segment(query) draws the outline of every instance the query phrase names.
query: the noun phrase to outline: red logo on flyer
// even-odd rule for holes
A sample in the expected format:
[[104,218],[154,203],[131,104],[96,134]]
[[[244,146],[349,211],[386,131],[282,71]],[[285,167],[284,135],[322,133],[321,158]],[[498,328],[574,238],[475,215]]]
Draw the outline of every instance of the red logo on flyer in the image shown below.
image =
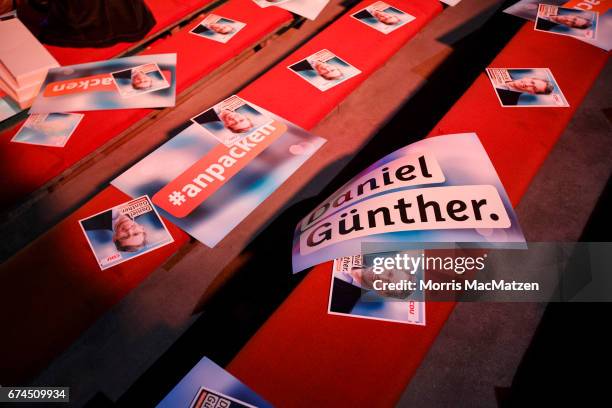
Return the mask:
[[153,203],[177,218],[182,218],[187,216],[196,208],[220,188],[283,134],[287,131],[287,126],[280,122],[274,121],[267,124],[230,146],[219,144],[208,153],[154,195],[152,199]]

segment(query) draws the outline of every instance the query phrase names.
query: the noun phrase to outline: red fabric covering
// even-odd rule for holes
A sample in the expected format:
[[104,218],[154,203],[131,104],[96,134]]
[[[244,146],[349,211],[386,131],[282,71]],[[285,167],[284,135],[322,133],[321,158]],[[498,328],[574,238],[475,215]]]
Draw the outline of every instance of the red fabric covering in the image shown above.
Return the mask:
[[[86,112],[84,117],[67,144],[64,148],[45,147],[9,142],[21,124],[4,133],[0,142],[0,172],[5,175],[0,182],[0,189],[3,193],[0,199],[0,209],[5,209],[19,203],[24,197],[33,192],[83,158],[150,113],[153,109],[128,109],[122,110]],[[262,9],[250,0],[234,0],[218,8],[215,13],[246,23],[245,27],[226,45],[188,33],[198,23],[200,19],[168,38],[159,40],[141,54],[177,53],[177,94],[229,60],[255,44],[264,36],[273,32],[284,23],[291,21],[291,14],[279,8]]]
[[[0,327],[11,327],[9,334],[3,338],[4,350],[12,350],[11,354],[0,358],[0,383],[6,384],[17,383],[47,364],[50,359],[65,348],[100,315],[164,262],[179,246],[187,241],[187,235],[173,227],[171,231],[177,243],[155,252],[155,256],[147,255],[101,273],[78,225],[78,220],[124,201],[128,198],[113,187],[108,187],[80,209],[68,217],[0,267],[0,310],[12,310],[10,314],[0,315]],[[325,115],[404,43],[416,33],[415,29],[406,27],[387,37],[366,27],[360,32],[362,24],[345,15],[313,39],[307,45],[244,90],[241,94],[250,100],[280,114],[305,127],[311,127]],[[359,78],[352,79],[323,94],[291,73],[287,74],[287,61],[293,62],[326,46],[363,71]],[[416,16],[415,26],[421,27],[442,9],[437,0],[394,0],[389,2]],[[249,10],[251,0],[243,0],[235,14],[219,10],[220,15],[232,17],[244,22],[256,24],[255,20],[283,10],[275,8]],[[211,55],[190,50],[186,36],[181,42],[180,50],[205,55]],[[90,132],[103,126],[103,122],[91,126]],[[265,96],[255,94],[254,89],[261,89]],[[45,338],[44,344],[35,343],[39,338]],[[179,79],[190,74],[179,72]],[[284,92],[285,97],[279,98],[273,96]],[[32,325],[39,321],[44,321],[43,325]],[[383,38],[394,38],[383,43]]]
[[[328,315],[327,308],[331,274],[331,263],[316,266],[228,366],[230,372],[276,406],[309,407],[364,406],[391,407],[396,403],[454,307],[452,303],[427,303],[427,326],[423,327]],[[432,131],[433,135],[476,131],[487,150],[514,204],[518,202],[606,62],[607,54],[601,50],[572,39],[535,32],[531,24],[527,24],[492,63],[492,67],[550,67],[572,108],[501,108],[485,73],[481,76]]]
[[[173,23],[205,6],[214,0],[145,0],[156,20],[156,25],[152,28],[148,34],[150,36],[164,29]],[[130,43],[119,43],[113,46],[101,48],[76,48],[62,47],[47,45],[46,47],[50,53],[54,56],[61,65],[72,65],[87,62],[108,59],[113,57],[129,49],[134,44]]]
[[[243,97],[307,129],[311,129],[373,72],[381,66],[441,10],[439,2],[432,0],[397,0],[387,2],[416,17],[414,21],[388,35],[383,34],[350,17],[352,13],[374,2],[370,1],[362,2],[333,24],[333,29],[325,30],[271,70],[264,76],[239,93]],[[326,48],[363,72],[328,91],[322,92],[306,82],[286,67],[316,52]]]

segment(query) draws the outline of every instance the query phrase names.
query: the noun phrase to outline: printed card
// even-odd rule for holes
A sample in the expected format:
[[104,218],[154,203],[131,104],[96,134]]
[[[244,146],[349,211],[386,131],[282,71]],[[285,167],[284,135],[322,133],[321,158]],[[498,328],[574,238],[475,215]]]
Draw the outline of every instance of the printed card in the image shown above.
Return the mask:
[[56,147],[64,147],[83,117],[83,114],[67,113],[51,113],[47,114],[36,114],[30,115],[23,125],[11,140],[13,142],[38,145]]
[[200,24],[193,28],[190,33],[222,43],[226,43],[242,29],[247,25],[244,23],[240,22],[213,14],[210,14],[201,21]]
[[568,107],[569,105],[554,77],[551,71],[546,68],[487,68],[486,71],[493,86],[497,96],[500,102],[503,107]]
[[[406,269],[402,270],[385,268],[373,262],[377,255],[370,254],[365,256],[359,255],[339,258],[334,260],[328,308],[328,313],[338,315],[419,325],[425,325],[425,310],[424,293],[417,283],[423,279],[424,273],[422,266],[417,267],[414,271]],[[401,255],[420,257],[423,251],[404,251]]]
[[253,0],[257,5],[263,8],[269,7],[272,6],[277,6],[292,0]]
[[110,73],[121,97],[130,97],[145,94],[170,87],[158,65],[154,63],[149,63],[132,68]]
[[414,20],[415,17],[400,10],[382,1],[378,1],[351,15],[352,17],[374,29],[383,33],[387,34]]
[[328,50],[324,49],[288,67],[292,71],[318,89],[322,91],[325,91],[361,73],[361,71],[343,60]]
[[193,408],[272,408],[271,404],[258,395],[245,384],[208,358],[204,356],[180,381],[163,399],[156,407],[161,408],[174,408],[178,407]]
[[255,406],[236,399],[216,391],[201,387],[198,391],[190,407],[191,408],[258,408]]
[[580,39],[587,39],[592,40],[596,39],[598,20],[599,14],[596,12],[571,8],[560,7],[552,5],[540,4],[538,7],[538,12],[534,29],[537,31],[549,32],[555,34],[569,36]]
[[262,127],[272,122],[272,119],[264,114],[255,107],[237,96],[233,95],[209,109],[192,118],[191,121],[200,126],[205,132],[213,137],[226,146],[231,146],[245,137],[250,135]]
[[148,196],[142,196],[79,221],[88,243],[101,269],[106,269],[157,249],[174,241],[162,220],[159,216]]

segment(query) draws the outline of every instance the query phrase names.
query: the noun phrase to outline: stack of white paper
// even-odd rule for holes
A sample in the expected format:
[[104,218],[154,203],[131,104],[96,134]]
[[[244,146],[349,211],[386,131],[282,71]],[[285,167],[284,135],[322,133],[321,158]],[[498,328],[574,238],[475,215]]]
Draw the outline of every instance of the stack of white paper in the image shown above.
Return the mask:
[[0,21],[0,58],[0,88],[17,102],[22,109],[30,106],[50,68],[59,67],[58,63],[24,25],[16,18],[11,18],[7,20]]

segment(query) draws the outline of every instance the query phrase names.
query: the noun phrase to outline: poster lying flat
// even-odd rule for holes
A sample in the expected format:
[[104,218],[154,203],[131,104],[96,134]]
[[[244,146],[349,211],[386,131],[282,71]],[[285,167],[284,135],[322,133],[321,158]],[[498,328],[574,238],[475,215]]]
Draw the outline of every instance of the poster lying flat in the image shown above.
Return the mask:
[[415,17],[400,10],[382,1],[378,1],[352,14],[351,16],[361,22],[372,28],[385,34],[392,32],[415,19]]
[[79,221],[88,243],[101,269],[106,269],[157,249],[174,241],[171,235],[147,196],[142,196]]
[[240,30],[246,26],[247,24],[224,17],[219,16],[214,14],[210,14],[203,19],[199,24],[190,31],[192,34],[222,43],[226,43],[237,34]]
[[293,271],[298,272],[312,266],[341,257],[362,254],[362,243],[420,243],[427,249],[429,243],[475,242],[494,246],[497,243],[524,243],[524,238],[514,211],[494,168],[476,134],[466,133],[429,138],[409,145],[379,160],[352,179],[306,216],[297,226],[293,244]]
[[599,14],[595,12],[555,6],[543,4],[540,3],[534,28],[537,31],[551,32],[550,33],[569,36],[580,39],[596,39],[598,15]]
[[563,94],[552,73],[548,68],[487,68],[486,70],[500,104],[504,107],[568,107],[569,105]]
[[232,230],[301,166],[325,143],[324,139],[313,135],[285,120],[237,96],[233,96],[193,117],[190,126],[114,180],[111,184],[132,197],[148,194],[163,215],[192,236],[212,248]]
[[189,372],[164,398],[157,406],[157,408],[174,408],[178,407],[197,408],[240,408],[244,407],[255,408],[272,408],[271,404],[266,401],[232,375],[206,357],[203,357]]
[[[355,255],[334,260],[328,308],[328,313],[338,315],[419,325],[426,325],[424,293],[416,283],[423,279],[424,273],[422,266],[416,269],[414,273],[404,270],[391,270],[387,269],[382,272],[376,271],[371,260],[364,262],[371,255]],[[411,290],[400,283],[409,281],[415,283],[415,289]],[[423,251],[405,251],[415,257]],[[389,289],[391,283],[395,284],[398,289]]]
[[504,10],[504,12],[532,21],[536,21],[540,2],[552,6],[561,6],[566,8],[598,13],[598,19],[596,23],[597,29],[597,33],[596,38],[578,37],[578,39],[608,51],[612,48],[612,0],[535,0],[522,0]]
[[336,86],[345,81],[361,73],[361,71],[343,60],[328,50],[324,49],[300,61],[289,66],[289,69],[303,79],[321,91],[325,91]]
[[50,69],[29,113],[41,113],[140,108],[150,108],[174,106],[176,86],[176,54],[155,54],[129,57]]
[[11,140],[13,142],[56,147],[61,147],[65,146],[68,140],[80,122],[84,115],[71,113],[50,113],[48,114],[38,114],[30,115],[23,125]]

